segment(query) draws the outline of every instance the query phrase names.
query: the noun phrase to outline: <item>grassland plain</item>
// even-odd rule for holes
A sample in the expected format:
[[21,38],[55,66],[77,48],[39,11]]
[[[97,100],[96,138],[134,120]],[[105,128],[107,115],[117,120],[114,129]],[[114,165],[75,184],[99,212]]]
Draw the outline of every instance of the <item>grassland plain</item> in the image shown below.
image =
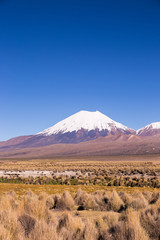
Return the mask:
[[[135,156],[106,156],[93,157],[89,156],[46,159],[0,159],[0,172],[5,174],[0,179],[0,240],[79,240],[160,240],[160,234],[160,155]],[[32,172],[37,171],[41,176],[31,177],[22,177],[21,174],[26,171]],[[47,176],[48,172],[52,172],[52,176]]]
[[160,188],[160,155],[145,155],[133,156],[104,156],[94,157],[90,156],[80,157],[75,157],[47,159],[24,159],[20,160],[0,159],[0,182],[3,183],[31,184],[40,185],[66,185],[67,189],[69,185],[76,186],[83,186],[84,189],[86,186],[94,189],[98,188],[109,187],[137,187],[156,188]]
[[160,236],[160,230],[159,226],[160,220],[160,192],[155,190],[154,192],[146,191],[135,191],[131,193],[112,191],[97,191],[92,193],[88,193],[80,189],[76,192],[71,194],[67,190],[61,194],[48,194],[43,192],[36,194],[31,191],[28,191],[24,194],[18,195],[13,191],[0,195],[0,239],[5,240],[86,240],[90,239],[95,240],[159,240]]

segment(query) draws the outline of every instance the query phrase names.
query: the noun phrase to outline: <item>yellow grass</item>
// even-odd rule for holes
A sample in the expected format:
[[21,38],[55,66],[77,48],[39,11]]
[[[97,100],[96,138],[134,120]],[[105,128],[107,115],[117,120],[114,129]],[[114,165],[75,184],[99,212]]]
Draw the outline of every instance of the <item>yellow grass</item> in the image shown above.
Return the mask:
[[72,157],[68,157],[48,159],[19,159],[21,160],[13,159],[0,159],[0,170],[56,170],[79,169],[85,169],[87,168],[92,169],[99,168],[103,169],[112,168],[147,168],[159,169],[160,171],[160,155],[143,155],[137,156],[132,155],[134,156],[104,156]]
[[[138,191],[128,195],[132,201],[125,204],[123,193],[111,192],[97,192],[90,194],[83,192],[80,189],[75,196],[71,196],[69,192],[64,192],[63,194],[49,195],[45,193],[41,193],[37,195],[30,191],[21,196],[17,196],[13,191],[0,196],[0,240],[57,240],[83,240],[96,240],[100,239],[107,240],[154,240],[159,239],[159,219],[160,215],[159,208],[160,194],[155,194],[142,192]],[[79,211],[79,206],[81,206],[81,201],[83,201],[84,211]],[[90,200],[94,201],[97,205],[89,204]],[[150,202],[154,198],[156,202]],[[104,199],[108,199],[108,201],[104,201]],[[71,201],[74,204],[70,205]],[[135,200],[137,203],[135,206]]]
[[[64,191],[68,191],[72,193],[72,194],[76,193],[79,188],[80,188],[88,193],[91,193],[99,190],[102,191],[111,191],[116,190],[117,192],[124,191],[128,193],[129,193],[133,192],[137,190],[142,191],[155,191],[155,189],[146,187],[141,188],[139,187],[109,187],[96,185],[92,186],[82,186],[84,185],[79,186],[75,185],[76,186],[57,185],[30,185],[20,184],[4,183],[0,183],[0,194],[3,194],[12,190],[16,192],[19,195],[23,195],[26,191],[30,190],[37,194],[38,194],[42,192],[47,192],[45,193],[52,194],[63,193]],[[156,189],[156,191],[160,191],[159,189]]]

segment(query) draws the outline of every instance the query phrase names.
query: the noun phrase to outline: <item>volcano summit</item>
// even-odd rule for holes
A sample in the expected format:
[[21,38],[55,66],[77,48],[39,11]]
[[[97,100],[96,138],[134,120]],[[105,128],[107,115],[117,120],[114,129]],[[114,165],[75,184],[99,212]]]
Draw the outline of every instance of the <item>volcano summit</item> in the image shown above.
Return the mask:
[[[83,141],[101,136],[105,136],[118,134],[122,133],[123,134],[132,134],[134,131],[123,125],[119,123],[114,121],[110,118],[103,114],[98,111],[94,112],[85,111],[81,111],[69,117],[49,128],[37,134],[37,135],[42,136],[47,136],[58,135],[62,137],[63,135],[67,136],[68,134],[70,135],[70,139],[68,139],[67,142],[77,142]],[[61,142],[65,142],[67,141],[66,140],[61,138]]]

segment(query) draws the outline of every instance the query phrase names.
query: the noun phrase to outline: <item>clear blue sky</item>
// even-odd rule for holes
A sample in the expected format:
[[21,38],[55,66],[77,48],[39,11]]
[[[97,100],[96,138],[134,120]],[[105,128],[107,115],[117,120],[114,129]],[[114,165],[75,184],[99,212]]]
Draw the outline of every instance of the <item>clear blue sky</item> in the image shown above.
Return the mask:
[[160,0],[154,0],[55,0],[0,0],[0,140],[8,139],[15,136],[33,134],[46,128],[80,110],[100,111],[112,118],[132,128],[137,129],[152,122],[160,121]]

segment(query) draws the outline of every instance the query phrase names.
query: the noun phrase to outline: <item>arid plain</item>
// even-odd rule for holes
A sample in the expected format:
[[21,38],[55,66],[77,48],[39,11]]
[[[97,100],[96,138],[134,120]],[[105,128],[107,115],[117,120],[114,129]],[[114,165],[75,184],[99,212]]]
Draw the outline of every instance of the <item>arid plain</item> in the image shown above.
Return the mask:
[[159,230],[160,178],[160,154],[155,155],[127,155],[105,156],[71,156],[50,158],[6,159],[0,159],[0,222],[1,224],[0,239],[12,240],[21,239],[39,239],[46,240],[51,239],[56,240],[89,239],[116,240],[129,239],[133,240],[142,239],[142,240],[159,239],[160,234]]

